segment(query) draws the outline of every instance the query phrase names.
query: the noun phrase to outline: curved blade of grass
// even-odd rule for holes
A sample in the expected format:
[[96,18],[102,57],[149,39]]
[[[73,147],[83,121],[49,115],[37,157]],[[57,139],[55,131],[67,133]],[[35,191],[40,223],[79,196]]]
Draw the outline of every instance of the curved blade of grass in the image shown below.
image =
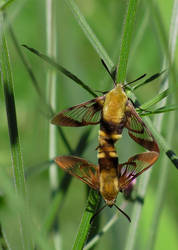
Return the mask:
[[83,249],[83,247],[87,238],[88,233],[91,227],[90,221],[92,217],[95,213],[97,209],[100,200],[100,196],[98,192],[92,189],[91,188],[88,197],[87,205],[84,212],[83,216],[81,220],[81,224],[80,224],[76,239],[72,249],[75,250]]
[[[17,52],[21,59],[32,81],[34,87],[38,95],[45,106],[48,110],[47,115],[48,119],[51,119],[55,114],[55,113],[52,108],[50,104],[46,102],[46,99],[39,86],[39,84],[33,72],[31,67],[24,56],[20,48],[17,40],[12,28],[10,24],[8,25],[10,34],[14,45],[17,51]],[[62,128],[61,127],[57,127],[58,131],[67,149],[71,154],[72,150],[72,149],[68,141]],[[49,111],[49,115],[48,113]]]
[[45,171],[50,167],[48,166],[54,162],[54,159],[49,159],[51,160],[47,160],[41,163],[31,166],[28,167],[25,171],[25,178],[27,179],[31,177],[39,174]]
[[141,109],[145,109],[146,110],[153,106],[154,105],[161,101],[166,97],[168,96],[169,92],[169,90],[167,89],[163,91],[156,96],[152,98],[152,99],[145,103],[140,106]]
[[56,61],[55,63],[55,60],[44,54],[43,54],[35,49],[34,48],[30,48],[30,47],[26,45],[21,45],[24,47],[41,58],[49,64],[51,65],[59,71],[65,75],[69,78],[76,82],[78,84],[88,92],[95,97],[97,97],[97,95],[84,83],[76,76],[65,68],[57,63]]
[[8,24],[8,26],[9,32],[13,42],[13,44],[17,52],[29,75],[32,81],[34,87],[39,96],[42,100],[42,101],[48,109],[52,117],[53,114],[53,111],[51,106],[48,104],[46,102],[45,96],[43,94],[41,90],[38,82],[34,74],[30,65],[23,54],[18,42],[15,34],[11,25],[12,24]]
[[[15,101],[12,76],[10,62],[8,49],[6,40],[5,35],[5,31],[3,30],[4,20],[2,12],[0,14],[0,31],[1,29],[0,38],[0,49],[1,53],[0,56],[0,67],[1,81],[3,88],[5,99],[6,110],[8,123],[9,136],[11,149],[12,163],[13,179],[15,187],[16,193],[20,193],[25,199],[26,193],[25,181],[24,174],[24,169],[22,159],[21,149],[19,136],[17,122]],[[18,232],[22,241],[18,244],[21,244],[22,249],[24,248],[28,249],[31,244],[31,239],[27,235],[26,228],[24,224],[20,214],[18,214]],[[28,217],[28,211],[26,211],[27,215]]]
[[91,28],[88,24],[85,18],[81,12],[80,11],[76,3],[72,0],[65,0],[66,4],[67,3],[75,17],[78,23],[88,39],[99,56],[99,58],[103,59],[110,71],[111,72],[114,70],[112,69],[116,67],[115,66],[108,55],[106,51],[94,33]]
[[165,72],[166,72],[166,70],[162,70],[164,71],[155,74],[150,77],[143,82],[142,83],[138,83],[133,86],[133,90],[135,90],[140,87],[158,78]]
[[124,82],[126,78],[127,65],[130,48],[132,37],[132,33],[134,29],[135,21],[136,10],[137,4],[137,0],[129,0],[128,4],[128,8],[125,21],[124,27],[122,40],[120,54],[118,66],[118,71],[117,82]]
[[140,113],[141,116],[149,116],[151,115],[163,113],[177,110],[178,108],[178,106],[176,105],[166,105],[166,106],[156,109],[152,111],[147,111],[144,113]]

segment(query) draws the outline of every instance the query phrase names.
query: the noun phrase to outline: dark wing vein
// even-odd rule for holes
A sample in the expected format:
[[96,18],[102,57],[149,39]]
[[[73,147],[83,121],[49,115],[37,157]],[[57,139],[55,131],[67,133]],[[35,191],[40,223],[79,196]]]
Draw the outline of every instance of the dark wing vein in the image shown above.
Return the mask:
[[61,157],[56,157],[55,162],[64,170],[73,176],[77,177],[78,178],[82,181],[87,184],[92,188],[98,190],[99,188],[99,181],[98,166],[95,165],[87,162],[87,161],[81,158],[72,156],[59,156]]
[[154,151],[159,152],[159,148],[152,134],[140,117],[133,106],[129,100],[128,106],[128,110],[126,113],[127,120],[126,124],[126,128],[128,129],[129,136],[135,141],[142,146],[151,151]]
[[100,122],[101,116],[101,112],[104,102],[105,97],[103,96],[102,96],[81,104],[74,106],[63,111],[59,113],[52,119],[51,123],[62,126],[71,126],[78,127],[82,126],[98,124]]
[[146,152],[139,154],[137,154],[132,157],[125,163],[119,165],[118,168],[120,178],[119,179],[121,187],[121,189],[125,189],[128,185],[131,182],[138,176],[144,172],[146,170],[153,165],[158,158],[159,157],[159,153],[153,151],[151,152]]

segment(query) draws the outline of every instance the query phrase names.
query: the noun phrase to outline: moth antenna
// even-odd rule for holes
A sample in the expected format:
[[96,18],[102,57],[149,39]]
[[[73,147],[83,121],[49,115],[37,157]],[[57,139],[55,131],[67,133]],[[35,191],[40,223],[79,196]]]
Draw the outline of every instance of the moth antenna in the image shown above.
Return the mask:
[[93,90],[96,92],[100,93],[104,95],[108,93],[109,91],[110,90],[106,91],[105,91]]
[[114,69],[111,73],[103,59],[101,59],[101,61],[104,67],[109,74],[113,81],[115,87],[116,85],[116,78],[117,68],[114,68]]
[[145,74],[142,75],[136,79],[125,84],[123,87],[125,87],[143,78],[147,75]]
[[92,223],[95,218],[107,205],[106,203],[105,205],[98,210],[92,217],[90,220],[90,224],[92,224]]
[[122,210],[115,204],[113,204],[121,213],[125,215],[125,216],[129,221],[130,223],[131,221],[131,220],[129,216]]

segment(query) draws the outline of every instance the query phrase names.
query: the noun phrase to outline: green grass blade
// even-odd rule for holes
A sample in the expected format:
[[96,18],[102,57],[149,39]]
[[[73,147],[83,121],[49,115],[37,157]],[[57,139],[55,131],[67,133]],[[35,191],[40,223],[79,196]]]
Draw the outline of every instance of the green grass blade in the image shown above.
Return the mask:
[[119,61],[118,66],[118,71],[117,82],[124,82],[126,78],[127,66],[128,59],[130,48],[132,37],[132,33],[134,29],[135,22],[136,8],[137,4],[137,0],[129,0],[128,4],[128,8],[126,16],[126,18],[124,26],[122,41],[121,46]]
[[90,221],[92,217],[96,211],[100,200],[100,196],[96,190],[90,189],[87,205],[85,209],[77,235],[75,242],[72,249],[75,250],[83,249],[83,247],[87,238],[88,233],[91,227]]
[[139,114],[142,116],[149,116],[151,115],[163,113],[172,111],[176,111],[178,108],[178,106],[176,105],[166,105],[166,106],[156,109],[152,111],[148,111],[144,113]]
[[[11,71],[9,58],[9,54],[6,41],[3,33],[1,32],[0,48],[1,52],[1,81],[3,85],[4,93],[6,104],[6,108],[8,123],[9,135],[11,148],[12,160],[12,164],[14,176],[15,185],[17,190],[25,195],[25,186],[24,171],[21,152],[19,136],[17,122],[15,103],[15,100],[13,87],[13,83]],[[1,29],[2,27],[2,19],[1,21]]]
[[60,207],[61,209],[61,204],[63,204],[65,198],[65,194],[66,194],[70,185],[72,179],[70,175],[66,174],[65,174],[61,181],[61,183],[59,187],[59,190],[53,198],[51,202],[51,204],[47,210],[45,218],[44,217],[43,231],[45,234],[50,231],[54,223],[56,217],[59,212]]
[[[1,50],[0,58],[1,80],[3,87],[5,99],[6,109],[8,124],[9,136],[11,149],[12,163],[13,179],[15,187],[16,193],[22,195],[26,200],[26,191],[24,173],[24,168],[23,164],[22,159],[21,149],[19,136],[18,129],[16,113],[15,101],[12,76],[10,63],[10,59],[6,40],[5,35],[5,30],[3,30],[5,22],[2,13],[0,13],[0,31],[1,29],[0,38],[0,52]],[[31,242],[30,244],[31,239],[27,236],[26,225],[24,224],[20,214],[18,214],[18,232],[21,237],[21,245],[22,249],[24,248],[29,249]],[[28,217],[28,210],[26,210],[27,215]]]
[[148,109],[162,100],[166,97],[168,96],[169,92],[169,90],[167,89],[163,91],[157,95],[147,102],[141,105],[140,108],[143,109],[147,110]]
[[8,28],[11,38],[13,42],[13,44],[20,58],[32,81],[32,83],[35,89],[43,104],[44,106],[45,104],[45,108],[47,108],[51,118],[52,115],[54,115],[54,113],[51,106],[46,102],[46,99],[42,91],[41,90],[40,86],[36,78],[34,73],[33,73],[31,65],[29,64],[22,51],[17,40],[16,36],[12,27],[11,24],[8,24]]
[[43,54],[35,49],[33,48],[28,47],[30,46],[24,45],[23,45],[24,47],[41,58],[49,64],[51,65],[56,69],[65,75],[69,78],[76,82],[78,84],[88,92],[95,97],[97,97],[97,95],[83,82],[76,76],[65,68],[57,63],[57,62],[48,56],[44,54]]
[[[47,108],[48,112],[45,111],[46,117],[47,115],[47,119],[51,119],[51,117],[55,115],[54,111],[49,103],[47,103],[46,99],[40,88],[40,86],[33,72],[31,67],[26,59],[23,54],[21,50],[15,35],[13,30],[10,24],[9,25],[9,31],[14,45],[16,50],[24,65],[32,81],[34,87],[43,104],[44,107],[45,105],[45,109],[46,111]],[[71,154],[72,150],[72,149],[68,141],[62,128],[61,127],[57,127],[58,131],[67,149]]]
[[133,86],[133,90],[135,90],[140,87],[158,78],[167,70],[162,70],[164,71],[155,74],[150,77],[143,82],[142,83],[138,83]]
[[75,1],[71,0],[65,0],[68,5],[69,6],[77,21],[81,28],[92,45],[93,47],[96,51],[100,58],[103,59],[110,71],[112,72],[112,70],[114,67],[114,65],[107,53],[103,46],[102,46],[100,42],[94,33],[91,28],[88,24],[85,18],[81,12],[80,11]]

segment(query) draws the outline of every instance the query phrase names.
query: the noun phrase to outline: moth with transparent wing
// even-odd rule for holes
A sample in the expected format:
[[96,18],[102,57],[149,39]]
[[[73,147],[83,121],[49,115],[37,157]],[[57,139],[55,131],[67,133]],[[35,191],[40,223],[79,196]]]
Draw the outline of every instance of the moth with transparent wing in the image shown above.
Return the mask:
[[[130,218],[122,211],[117,207],[115,203],[118,193],[125,190],[132,181],[155,163],[159,156],[159,148],[157,143],[152,134],[136,111],[131,101],[127,96],[124,89],[128,83],[124,85],[120,83],[116,84],[114,75],[110,74],[114,82],[114,88],[103,96],[95,98],[90,101],[74,106],[63,111],[56,115],[52,120],[53,124],[61,126],[70,126],[77,127],[91,125],[100,124],[99,137],[99,146],[97,147],[98,153],[98,165],[96,166],[81,158],[70,156],[65,156],[57,157],[55,160],[59,166],[70,174],[78,178],[92,188],[99,190],[108,207],[116,206],[130,221]],[[121,164],[115,148],[115,144],[122,136],[123,128],[126,128],[130,137],[137,143],[149,151],[132,156],[127,162]],[[131,83],[132,83],[146,75],[143,75]],[[108,72],[110,71],[106,68]]]

